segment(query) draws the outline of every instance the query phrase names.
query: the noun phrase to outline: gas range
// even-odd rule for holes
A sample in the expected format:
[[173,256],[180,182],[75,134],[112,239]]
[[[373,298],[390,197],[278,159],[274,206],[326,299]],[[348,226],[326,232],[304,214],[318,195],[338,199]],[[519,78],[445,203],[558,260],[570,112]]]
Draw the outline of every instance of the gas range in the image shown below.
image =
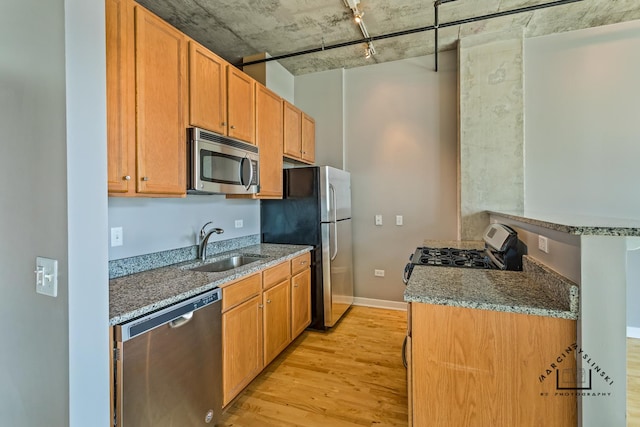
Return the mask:
[[479,268],[483,269],[494,268],[489,258],[484,250],[476,249],[438,248],[422,247],[418,247],[414,253],[410,258],[413,264],[456,267]]
[[441,248],[423,247],[418,247],[410,257],[410,261],[405,267],[403,275],[403,282],[407,284],[415,265],[478,269],[522,270],[522,256],[524,252],[524,244],[518,240],[516,231],[503,224],[490,224],[486,229],[483,236],[485,244],[485,249],[461,249],[445,247]]

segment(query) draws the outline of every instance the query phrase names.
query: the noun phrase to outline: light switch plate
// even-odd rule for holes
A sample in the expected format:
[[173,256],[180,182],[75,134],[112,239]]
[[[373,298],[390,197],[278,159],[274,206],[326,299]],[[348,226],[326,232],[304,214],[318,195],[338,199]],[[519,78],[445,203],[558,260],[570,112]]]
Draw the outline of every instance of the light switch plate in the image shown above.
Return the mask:
[[235,220],[235,228],[242,228],[243,226],[243,220],[241,219],[237,219],[239,220]]
[[402,226],[403,224],[403,216],[401,215],[396,215],[396,225],[398,226]]
[[47,295],[53,297],[57,297],[58,271],[58,260],[41,257],[36,257],[36,268],[35,272],[36,276],[36,292],[40,294]]
[[381,226],[382,224],[382,215],[380,214],[376,214],[375,217],[375,225],[377,226]]

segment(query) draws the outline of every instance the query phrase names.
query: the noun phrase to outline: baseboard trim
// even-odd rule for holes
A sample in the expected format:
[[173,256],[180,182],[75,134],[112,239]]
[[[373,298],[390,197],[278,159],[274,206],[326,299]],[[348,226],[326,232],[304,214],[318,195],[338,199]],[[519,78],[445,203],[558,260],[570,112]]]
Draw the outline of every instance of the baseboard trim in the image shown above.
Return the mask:
[[640,340],[640,328],[636,327],[627,327],[627,337],[630,338],[639,338]]
[[353,305],[387,309],[403,311],[407,311],[407,303],[405,302],[392,301],[375,299],[356,297],[354,297]]

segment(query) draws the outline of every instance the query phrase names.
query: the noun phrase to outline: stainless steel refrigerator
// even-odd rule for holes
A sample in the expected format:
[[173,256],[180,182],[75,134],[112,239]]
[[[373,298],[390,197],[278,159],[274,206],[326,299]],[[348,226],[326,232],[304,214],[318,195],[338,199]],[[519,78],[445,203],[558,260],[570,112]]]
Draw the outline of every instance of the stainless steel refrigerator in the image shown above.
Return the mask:
[[314,166],[284,169],[283,189],[283,200],[262,200],[261,205],[261,226],[262,242],[271,243],[305,244],[314,246],[311,257],[312,315],[311,328],[322,330],[333,326],[353,303],[353,279],[350,176],[348,172],[327,166]]

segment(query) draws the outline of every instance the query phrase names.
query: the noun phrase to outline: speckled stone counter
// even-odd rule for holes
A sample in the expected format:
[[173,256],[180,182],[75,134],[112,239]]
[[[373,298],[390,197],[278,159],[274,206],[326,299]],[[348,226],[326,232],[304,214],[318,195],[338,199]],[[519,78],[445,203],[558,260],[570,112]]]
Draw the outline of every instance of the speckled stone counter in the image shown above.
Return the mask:
[[[129,275],[109,280],[109,309],[110,325],[115,325],[170,305],[250,274],[259,271],[295,257],[311,250],[311,246],[272,244],[258,244],[219,254],[209,258],[205,262],[191,261]],[[223,272],[212,273],[191,271],[190,269],[206,263],[222,259],[237,254],[263,256],[262,260]]]
[[524,271],[511,271],[491,270],[415,265],[404,294],[405,301],[499,311],[571,319],[578,319],[578,289],[576,285],[526,255],[523,260]]
[[627,219],[589,216],[581,215],[569,215],[545,213],[504,212],[494,211],[488,211],[489,214],[500,216],[513,220],[549,229],[576,235],[626,236],[640,236],[640,219]]

